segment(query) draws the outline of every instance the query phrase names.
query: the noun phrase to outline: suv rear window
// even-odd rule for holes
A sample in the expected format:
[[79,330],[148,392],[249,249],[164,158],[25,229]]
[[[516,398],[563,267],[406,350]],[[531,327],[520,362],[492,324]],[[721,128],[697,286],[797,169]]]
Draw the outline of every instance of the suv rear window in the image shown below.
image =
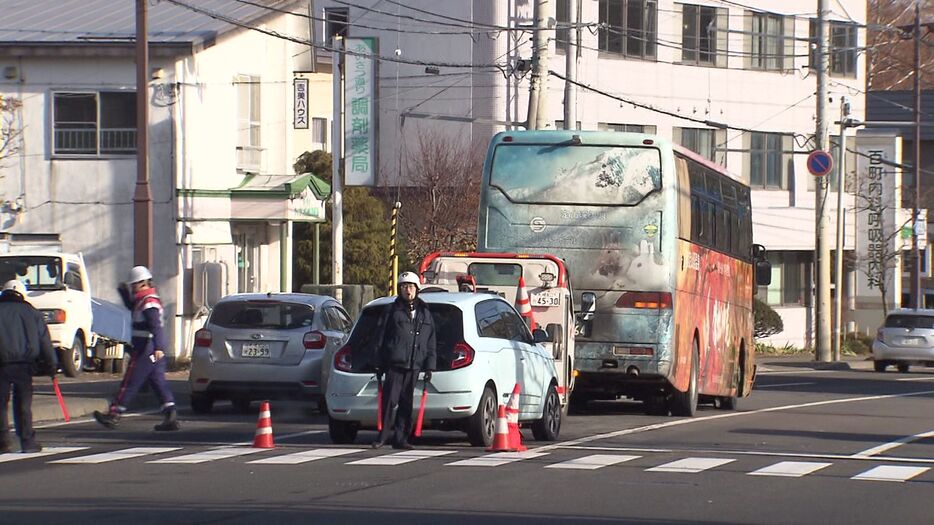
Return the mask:
[[[354,327],[348,342],[351,348],[351,362],[354,372],[372,372],[377,343],[376,339],[381,330],[379,324],[383,314],[390,305],[382,305],[364,309]],[[463,323],[461,310],[452,305],[442,304],[428,304],[435,325],[436,337],[437,370],[442,371],[450,369],[455,344],[463,341]]]
[[885,323],[885,328],[909,328],[930,329],[934,329],[934,316],[916,315],[911,315],[895,314],[887,317]]
[[314,309],[306,304],[271,301],[230,301],[219,303],[213,310],[209,322],[214,325],[227,328],[255,329],[259,328],[282,329],[294,329],[311,326],[314,319]]

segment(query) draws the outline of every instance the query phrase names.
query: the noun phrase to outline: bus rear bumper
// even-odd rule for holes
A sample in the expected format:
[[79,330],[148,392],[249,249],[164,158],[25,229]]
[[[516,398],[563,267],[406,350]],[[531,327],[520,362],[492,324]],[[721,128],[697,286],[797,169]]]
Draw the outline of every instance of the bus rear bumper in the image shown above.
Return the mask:
[[[638,398],[658,391],[666,387],[671,369],[671,360],[657,356],[654,347],[652,356],[619,355],[619,346],[613,345],[578,343],[575,353],[575,368],[577,375],[575,382],[575,392],[587,392],[593,397],[610,397],[622,395]],[[651,345],[642,345],[647,348]]]

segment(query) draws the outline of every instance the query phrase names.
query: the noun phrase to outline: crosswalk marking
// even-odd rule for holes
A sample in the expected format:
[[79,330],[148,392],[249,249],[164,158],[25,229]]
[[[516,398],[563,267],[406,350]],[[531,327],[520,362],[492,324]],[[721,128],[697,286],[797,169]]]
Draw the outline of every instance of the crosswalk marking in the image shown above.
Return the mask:
[[832,465],[831,463],[817,462],[805,462],[784,461],[765,467],[749,473],[749,475],[768,476],[795,477],[800,477],[817,471]]
[[112,452],[94,454],[85,456],[81,456],[53,461],[49,463],[64,464],[97,464],[129,459],[179,450],[179,447],[136,447]]
[[537,453],[530,450],[525,452],[502,452],[454,462],[446,464],[448,466],[473,466],[494,467],[523,460],[532,459],[547,455],[547,453]]
[[581,470],[593,470],[612,465],[640,458],[642,456],[628,455],[611,455],[597,454],[545,466],[547,468]]
[[355,461],[347,463],[348,465],[391,466],[403,464],[433,457],[437,457],[454,453],[454,451],[424,450],[413,450]]
[[876,467],[850,478],[856,480],[883,481],[900,482],[904,482],[925,472],[930,469],[926,467],[895,466],[884,465]]
[[220,448],[192,454],[151,461],[147,463],[191,464],[196,464],[214,461],[256,453],[265,450],[261,448],[237,447],[223,447]]
[[43,451],[34,453],[14,453],[0,454],[0,463],[36,458],[73,452],[89,449],[89,447],[46,447]]
[[361,449],[334,449],[321,448],[256,460],[246,462],[252,464],[300,464],[313,461],[355,453],[361,452]]
[[679,460],[651,468],[646,471],[657,472],[694,473],[700,472],[726,464],[735,461],[734,459],[710,458],[696,458],[692,457]]

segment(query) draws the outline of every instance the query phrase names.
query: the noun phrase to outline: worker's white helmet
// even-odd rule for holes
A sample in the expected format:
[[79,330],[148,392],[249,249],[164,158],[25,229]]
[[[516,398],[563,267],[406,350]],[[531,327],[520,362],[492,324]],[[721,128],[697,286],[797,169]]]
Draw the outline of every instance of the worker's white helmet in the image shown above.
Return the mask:
[[21,281],[13,279],[6,282],[3,286],[2,291],[13,291],[23,296],[27,295],[26,294],[26,287]]
[[420,289],[420,280],[418,276],[413,272],[408,271],[402,273],[399,277],[398,284],[401,285],[407,283],[414,284],[417,290]]
[[151,280],[153,276],[150,271],[146,266],[134,266],[130,271],[126,282],[129,284],[133,284],[139,282],[147,280]]

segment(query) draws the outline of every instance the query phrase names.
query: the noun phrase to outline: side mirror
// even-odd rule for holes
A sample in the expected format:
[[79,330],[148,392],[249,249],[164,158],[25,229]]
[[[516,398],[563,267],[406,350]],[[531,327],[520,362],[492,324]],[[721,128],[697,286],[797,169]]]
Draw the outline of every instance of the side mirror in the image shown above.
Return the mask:
[[766,251],[765,247],[760,244],[752,244],[751,250],[753,259],[764,259]]
[[755,261],[755,277],[757,286],[768,286],[771,282],[772,267],[769,261],[760,259]]
[[581,296],[581,308],[580,317],[582,321],[589,321],[593,318],[595,311],[596,295],[592,292],[583,292]]
[[535,343],[540,343],[549,342],[550,339],[546,331],[540,328],[536,328],[536,329],[532,331],[533,339]]
[[562,358],[563,350],[563,327],[557,323],[550,323],[546,326],[545,330],[547,338],[545,341],[552,342],[552,355],[553,359],[558,360]]

